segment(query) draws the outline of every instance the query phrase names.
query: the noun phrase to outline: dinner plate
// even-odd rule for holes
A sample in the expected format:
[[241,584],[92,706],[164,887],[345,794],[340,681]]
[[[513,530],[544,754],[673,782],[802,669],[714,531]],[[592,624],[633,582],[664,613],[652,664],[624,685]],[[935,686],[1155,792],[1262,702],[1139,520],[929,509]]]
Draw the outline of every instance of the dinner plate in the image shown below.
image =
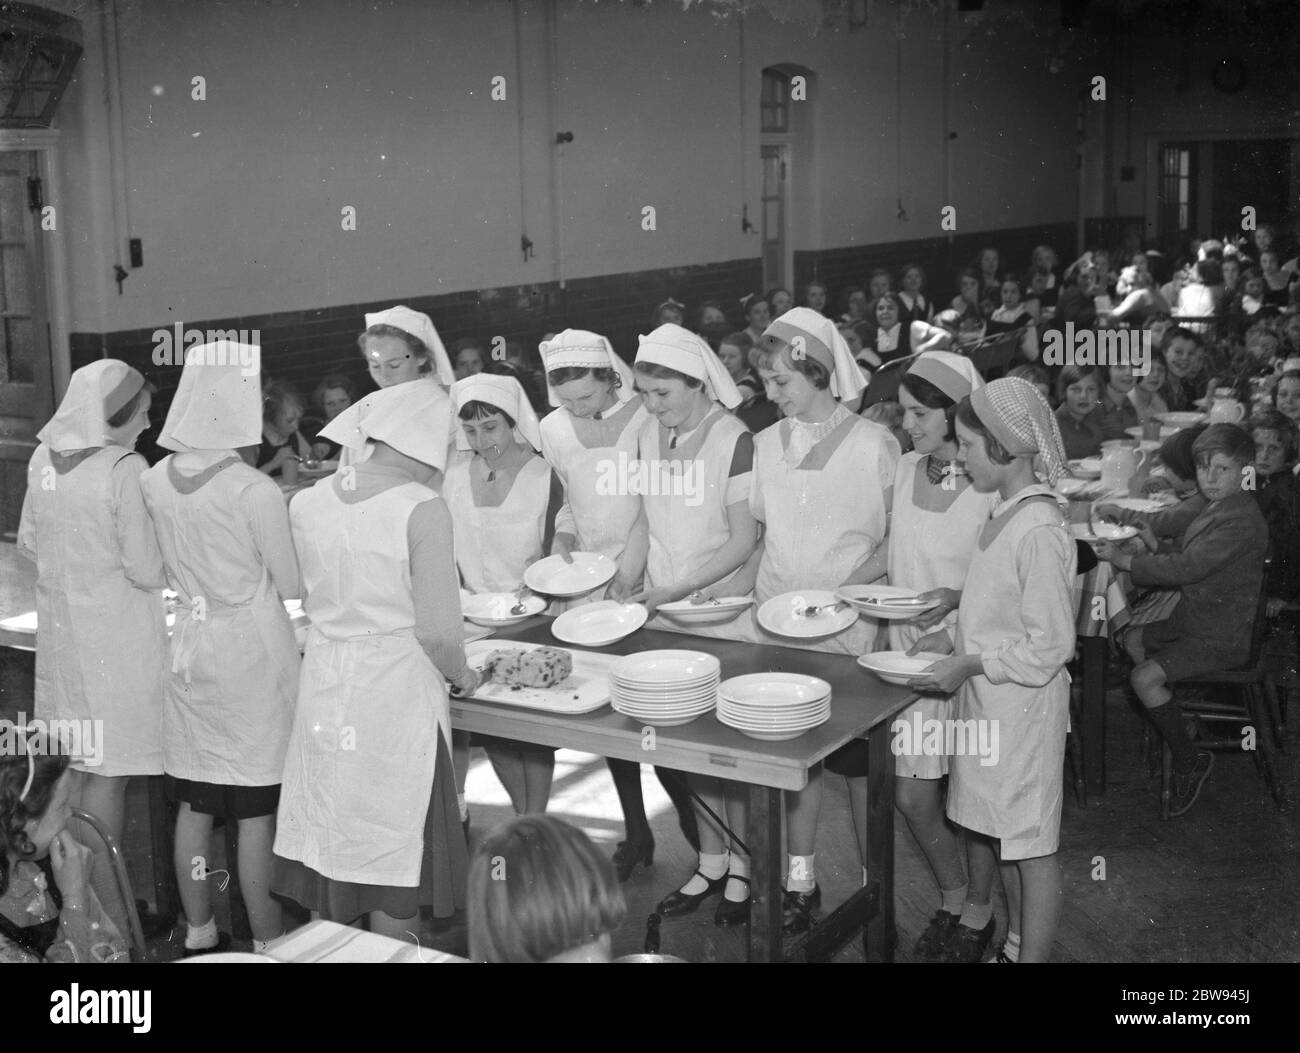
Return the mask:
[[178,959],[179,963],[185,964],[204,963],[271,963],[280,964],[279,960],[267,955],[261,955],[248,952],[218,952],[210,954]]
[[662,649],[642,652],[618,659],[611,668],[611,676],[621,683],[642,685],[660,685],[678,687],[717,675],[720,671],[720,663],[716,657],[703,652],[678,649]]
[[[1181,428],[1169,425],[1162,425],[1160,430],[1159,437],[1161,441],[1177,433]],[[1136,426],[1125,429],[1126,434],[1133,438],[1143,440],[1143,428],[1140,426]]]
[[1068,462],[1068,468],[1074,476],[1084,479],[1095,479],[1100,478],[1102,471],[1102,460],[1096,457],[1072,460]]
[[334,474],[338,469],[340,463],[336,460],[327,460],[321,462],[318,467],[310,468],[303,464],[299,464],[299,477],[307,479],[319,479]]
[[932,664],[952,656],[930,652],[922,652],[915,655],[908,655],[903,651],[882,651],[860,656],[857,660],[859,665],[874,673],[886,682],[901,686],[907,686],[910,680],[920,675]]
[[[483,593],[470,595],[462,599],[462,611],[464,618],[478,625],[489,627],[497,627],[515,624],[540,613],[547,607],[547,601],[535,595],[526,595],[521,599],[514,593]],[[514,614],[510,610],[521,602],[524,608],[524,613]]]
[[563,597],[577,596],[591,591],[604,585],[614,577],[617,567],[613,561],[600,554],[576,551],[571,553],[574,563],[568,564],[558,555],[543,558],[526,569],[523,582],[533,591],[552,596]]
[[832,591],[813,589],[786,593],[770,599],[759,608],[758,621],[762,627],[775,634],[792,638],[807,639],[821,638],[839,633],[853,625],[859,616],[859,612],[851,606],[841,609],[824,611],[809,618],[799,613],[808,607],[827,606],[840,602]]
[[1173,502],[1160,500],[1155,498],[1140,498],[1126,497],[1107,500],[1102,503],[1111,504],[1122,509],[1149,514],[1165,510]]
[[1139,532],[1138,528],[1127,525],[1104,523],[1072,523],[1070,527],[1071,532],[1075,538],[1089,543],[1103,540],[1113,542],[1125,540],[1137,536]]
[[1178,411],[1180,412],[1167,412],[1153,414],[1154,418],[1164,424],[1180,430],[1200,423],[1206,420],[1206,414],[1197,412]]
[[733,677],[721,682],[718,690],[724,700],[733,700],[743,705],[774,707],[797,705],[819,701],[830,695],[832,686],[823,679],[801,674],[778,672],[764,672]]
[[734,619],[745,609],[754,603],[754,598],[750,596],[740,597],[733,596],[716,598],[704,604],[693,604],[688,600],[660,605],[658,612],[674,621],[685,624],[720,624]]
[[788,741],[799,737],[828,720],[830,716],[829,711],[824,718],[815,724],[791,729],[767,729],[763,730],[750,728],[738,727],[732,724],[720,712],[716,715],[719,722],[727,726],[732,727],[748,737],[762,741]]
[[1063,496],[1073,497],[1082,493],[1090,488],[1094,483],[1090,480],[1066,476],[1061,478],[1056,485],[1055,490]]
[[624,638],[643,626],[648,618],[647,608],[641,604],[622,604],[610,599],[572,609],[560,615],[552,624],[552,634],[563,642],[591,647],[608,645]]
[[942,601],[938,597],[920,601],[915,590],[890,585],[856,585],[843,587],[836,591],[836,596],[852,604],[854,608],[875,618],[883,620],[894,620],[911,619],[940,605]]
[[717,708],[738,719],[755,723],[795,723],[815,717],[825,712],[831,706],[831,697],[829,695],[808,706],[789,709],[754,707],[740,705],[719,696],[717,702]]

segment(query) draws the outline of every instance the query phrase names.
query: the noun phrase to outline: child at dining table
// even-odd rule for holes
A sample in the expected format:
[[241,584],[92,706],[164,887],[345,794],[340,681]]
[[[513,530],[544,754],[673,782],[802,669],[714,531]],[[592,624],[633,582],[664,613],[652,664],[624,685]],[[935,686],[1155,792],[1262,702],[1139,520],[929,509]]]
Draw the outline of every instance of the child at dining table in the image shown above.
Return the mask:
[[92,849],[78,842],[66,826],[71,817],[75,774],[69,767],[69,758],[60,751],[47,749],[48,738],[20,731],[22,750],[0,757],[0,963],[33,962],[121,963],[129,961],[128,947],[120,928],[105,911],[95,888],[104,888]]
[[1127,437],[1118,421],[1107,417],[1102,402],[1102,393],[1106,383],[1101,367],[1088,365],[1065,365],[1057,378],[1057,391],[1060,402],[1056,417],[1064,442],[1068,458],[1077,459],[1098,456],[1102,442],[1110,439]]
[[469,958],[476,962],[555,963],[608,963],[611,959],[611,936],[626,916],[626,905],[611,863],[581,830],[551,815],[520,816],[492,830],[477,847],[470,867],[467,906]]
[[[1001,500],[979,534],[961,592],[955,637],[942,630],[919,639],[908,652],[934,651],[952,655],[936,662],[910,683],[915,689],[956,695],[956,720],[988,722],[999,738],[996,757],[957,748],[951,758],[946,815],[968,833],[969,890],[961,917],[946,947],[946,960],[977,961],[993,935],[992,880],[1000,858],[1008,905],[1008,937],[996,961],[1048,961],[1064,895],[1057,856],[1063,795],[1063,767],[1069,703],[1069,676],[1064,666],[1075,654],[1075,585],[1077,552],[1051,488],[1064,473],[1065,450],[1049,406],[1027,381],[1004,377],[974,391],[959,404],[956,421],[960,455],[976,490],[997,493]],[[1035,461],[1040,463],[1048,484],[1038,483]]]
[[[1098,557],[1129,573],[1135,585],[1176,586],[1183,596],[1167,620],[1145,625],[1140,633],[1128,633],[1123,641],[1135,665],[1129,680],[1157,731],[1174,754],[1174,780],[1170,816],[1184,815],[1194,804],[1213,765],[1213,754],[1198,750],[1184,726],[1172,685],[1205,673],[1235,668],[1249,658],[1252,631],[1263,578],[1263,562],[1268,542],[1268,526],[1247,486],[1256,449],[1248,432],[1233,424],[1211,424],[1194,442],[1198,488],[1208,504],[1185,529],[1178,552],[1134,552],[1132,546],[1103,541],[1097,544]],[[1152,531],[1143,530],[1141,546],[1152,549]]]

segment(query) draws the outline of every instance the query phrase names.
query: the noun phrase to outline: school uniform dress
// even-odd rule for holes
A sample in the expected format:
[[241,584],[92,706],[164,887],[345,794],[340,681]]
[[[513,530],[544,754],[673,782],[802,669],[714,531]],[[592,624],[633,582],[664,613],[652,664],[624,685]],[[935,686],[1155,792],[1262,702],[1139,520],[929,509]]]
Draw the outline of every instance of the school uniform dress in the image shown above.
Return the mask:
[[1106,438],[1116,437],[1108,432],[1103,413],[1100,407],[1094,408],[1080,421],[1069,413],[1066,406],[1062,404],[1057,410],[1055,414],[1062,436],[1067,457],[1072,460],[1098,456],[1101,451],[1101,444]]
[[[979,535],[1000,499],[996,493],[980,493],[966,477],[956,476],[960,494],[948,505],[949,493],[928,478],[927,457],[912,451],[901,458],[895,483],[893,510],[890,523],[888,579],[890,583],[920,592],[941,588],[962,590]],[[901,756],[896,757],[896,776],[937,780],[948,771],[947,756]],[[923,729],[927,720],[945,721],[951,715],[952,697],[925,695],[895,719],[913,725],[918,715]],[[887,622],[890,650],[907,650],[922,637],[943,627],[955,631],[956,611],[947,615],[942,626],[923,629],[904,621]]]
[[447,467],[442,493],[453,518],[456,562],[466,588],[472,593],[513,592],[522,585],[524,572],[533,563],[542,558],[552,474],[550,466],[541,457],[533,457],[520,468],[504,500],[498,506],[480,506],[475,502],[469,468],[477,454],[457,450]]
[[276,483],[232,454],[194,473],[177,468],[173,454],[142,474],[141,486],[172,588],[179,594],[165,685],[163,740],[164,770],[178,781],[178,793],[195,811],[249,818],[274,813],[298,688],[299,653],[282,598],[297,598],[299,578],[283,497]]
[[95,742],[82,741],[85,747],[102,749],[102,764],[87,768],[79,758],[72,765],[106,777],[162,773],[163,670],[166,647],[165,613],[160,591],[166,582],[161,558],[140,490],[140,478],[147,465],[143,457],[118,445],[59,455],[42,443],[30,460],[17,544],[37,565],[36,598],[38,616],[34,715],[44,720],[94,721]]
[[[264,435],[258,449],[255,465],[259,469],[270,463],[281,449],[287,448],[296,456],[305,457],[310,454],[309,444],[301,432],[296,432],[280,443],[274,443]],[[277,468],[268,474],[272,476],[282,475],[282,468]]]
[[923,294],[919,294],[913,299],[906,291],[896,294],[900,304],[899,315],[901,324],[910,329],[910,324],[914,321],[930,322],[933,314],[933,307]]
[[[826,422],[808,424],[787,418],[756,436],[750,504],[754,517],[765,525],[764,552],[759,565],[755,592],[758,606],[777,595],[799,590],[836,589],[878,546],[887,532],[886,492],[892,487],[901,452],[898,442],[884,426],[865,420],[840,404]],[[783,646],[859,656],[874,649],[876,622],[859,617],[855,623],[832,637],[804,642],[758,629],[760,641]]]
[[999,504],[982,530],[971,559],[958,616],[954,655],[980,654],[984,671],[966,680],[955,695],[955,720],[985,722],[990,745],[996,727],[998,749],[995,763],[983,764],[976,750],[960,751],[949,760],[948,817],[965,828],[1000,840],[1003,861],[1045,856],[1057,851],[1062,800],[1062,772],[1068,723],[1069,677],[1064,666],[1074,655],[1076,547],[1049,486],[1034,484]]
[[1103,440],[1130,438],[1127,429],[1141,426],[1142,420],[1137,407],[1128,397],[1127,392],[1118,405],[1112,402],[1107,395],[1103,395],[1103,400],[1101,408]]
[[[576,536],[579,550],[598,553],[618,563],[640,512],[640,497],[624,485],[618,485],[622,478],[619,465],[635,466],[640,430],[648,417],[639,395],[612,407],[598,419],[575,417],[565,409],[552,412],[540,421],[542,453],[564,486],[565,501],[555,518],[555,532]],[[604,587],[569,601],[557,601],[557,611],[604,599]]]
[[[672,432],[653,418],[646,419],[639,438],[641,460],[670,477],[657,488],[660,492],[645,495],[643,500],[649,527],[649,546],[646,571],[646,588],[671,587],[695,575],[731,538],[726,508],[749,499],[752,471],[731,474],[737,445],[749,432],[742,422],[716,405],[691,434],[679,437],[676,448],[669,448]],[[652,628],[685,631],[689,634],[730,639],[756,640],[751,621],[740,618],[723,624],[682,626],[657,614],[650,624]],[[716,595],[730,595],[727,583],[735,576],[735,572],[708,588]],[[673,475],[683,480],[679,485],[672,482]]]
[[432,489],[363,462],[357,468],[357,490],[367,495],[354,502],[344,501],[329,478],[296,496],[289,511],[303,574],[306,609],[312,624],[304,656],[298,706],[286,762],[275,844],[274,890],[343,923],[374,909],[409,918],[422,905],[431,905],[438,916],[448,916],[463,902],[466,858],[448,746],[451,732],[447,685],[419,639],[411,571],[412,553],[435,538],[412,533],[411,518],[420,504],[439,499]]

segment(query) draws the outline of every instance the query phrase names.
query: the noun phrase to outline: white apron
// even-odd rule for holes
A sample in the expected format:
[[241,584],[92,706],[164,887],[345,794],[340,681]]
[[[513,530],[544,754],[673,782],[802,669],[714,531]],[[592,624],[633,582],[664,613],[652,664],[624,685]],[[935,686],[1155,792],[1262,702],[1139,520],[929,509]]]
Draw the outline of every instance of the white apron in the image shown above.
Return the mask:
[[312,624],[303,661],[299,702],[283,779],[274,852],[281,857],[298,861],[333,881],[401,887],[418,887],[423,851],[423,831],[434,782],[439,733],[449,744],[451,731],[446,683],[413,634],[415,617],[409,562],[407,523],[418,504],[438,497],[434,491],[418,483],[401,484],[356,504],[344,504],[327,478],[294,498],[290,517],[304,583],[305,607]]
[[533,457],[519,470],[504,501],[494,508],[475,505],[469,468],[475,455],[458,450],[448,467],[442,492],[453,519],[456,562],[466,588],[473,593],[512,592],[521,586],[526,568],[542,557],[550,492],[551,468],[541,457]]
[[[749,432],[744,423],[721,408],[714,408],[699,426],[675,449],[665,449],[668,431],[652,417],[643,424],[640,437],[641,458],[660,476],[656,491],[643,497],[649,528],[649,545],[645,584],[647,588],[671,586],[694,575],[730,540],[730,530],[726,512],[728,505],[748,500],[752,473],[728,477],[738,437]],[[717,625],[681,624],[658,615],[649,623],[649,627],[725,639],[757,641],[752,619],[743,615],[735,620]],[[709,589],[716,595],[730,595],[727,584],[735,575],[735,571]]]
[[[892,487],[899,454],[898,443],[886,428],[851,413],[828,432],[794,468],[785,462],[785,449],[793,424],[788,418],[760,432],[756,439],[751,507],[756,518],[765,524],[765,547],[757,575],[756,598],[759,605],[778,595],[799,590],[836,590],[857,566],[874,552],[887,532],[886,490]],[[859,617],[855,623],[832,637],[804,642],[771,634],[758,627],[761,641],[783,646],[859,656],[872,650],[876,632],[875,621]]]
[[30,461],[22,531],[37,558],[36,600],[38,618],[34,715],[44,720],[95,721],[81,731],[83,752],[102,750],[102,763],[87,765],[75,760],[74,766],[105,777],[162,773],[163,668],[166,645],[165,612],[161,594],[134,587],[124,570],[113,511],[113,472],[117,462],[132,457],[144,468],[144,459],[120,446],[104,447],[61,475],[53,470],[48,447],[40,445]]
[[983,763],[974,749],[951,756],[947,815],[960,826],[999,839],[1003,861],[1045,856],[1057,851],[1063,792],[1063,767],[1069,703],[1069,678],[1064,665],[1074,654],[1076,547],[1049,487],[1033,485],[999,506],[995,517],[984,527],[971,560],[958,617],[955,654],[983,654],[986,673],[969,678],[956,693],[955,719],[981,722],[991,743],[993,726],[997,728],[997,763]]
[[[617,406],[602,420],[576,418],[564,408],[550,413],[540,421],[542,453],[563,484],[566,502],[556,518],[556,532],[574,532],[580,550],[599,553],[617,562],[621,559],[640,508],[640,498],[628,484],[628,469],[637,460],[639,431],[648,417],[639,396]],[[557,612],[605,598],[605,586],[585,595],[557,602],[554,608]]]
[[170,584],[179,594],[165,687],[163,743],[165,772],[177,778],[220,785],[268,786],[280,783],[297,689],[299,655],[291,623],[258,552],[249,523],[240,510],[240,493],[248,487],[271,487],[281,497],[273,480],[235,458],[200,473],[208,480],[190,493],[185,476],[174,472],[171,456],[141,475],[142,489],[156,532]]
[[[917,506],[918,485],[926,494],[926,456],[913,452],[902,456],[896,478],[890,527],[888,578],[891,584],[921,592],[939,588],[961,590],[981,530],[1000,500],[996,493],[981,493],[963,479],[964,488],[946,510],[938,511]],[[896,776],[937,780],[948,771],[947,756],[916,750],[896,756]],[[922,730],[928,720],[944,721],[951,716],[952,696],[921,695],[916,703],[895,717],[915,729],[919,718]],[[956,613],[950,613],[941,624],[925,630],[905,621],[887,621],[890,650],[907,650],[923,636],[943,628],[955,633]]]

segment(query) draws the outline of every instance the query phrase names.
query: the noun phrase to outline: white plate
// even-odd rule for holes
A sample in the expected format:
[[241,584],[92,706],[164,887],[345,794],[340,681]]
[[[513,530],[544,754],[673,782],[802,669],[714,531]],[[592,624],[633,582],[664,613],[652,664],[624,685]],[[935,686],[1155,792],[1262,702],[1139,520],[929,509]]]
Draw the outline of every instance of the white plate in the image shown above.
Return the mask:
[[774,723],[794,723],[818,716],[830,707],[829,697],[808,708],[792,709],[776,709],[766,710],[738,706],[723,699],[718,700],[717,708],[735,719],[757,724]]
[[[488,627],[506,626],[518,623],[543,611],[547,605],[546,600],[534,595],[525,595],[521,601],[515,593],[482,593],[462,598],[462,612],[464,617],[475,624]],[[512,614],[510,609],[521,602],[525,611],[521,614]]]
[[658,611],[671,620],[685,624],[720,624],[734,619],[745,609],[754,603],[754,597],[720,597],[708,603],[696,605],[686,601],[677,601],[659,606]]
[[831,684],[819,678],[800,674],[776,672],[766,672],[744,675],[727,679],[719,685],[719,693],[725,700],[734,700],[740,704],[777,708],[820,701],[831,694]]
[[1153,498],[1140,498],[1126,497],[1109,500],[1102,503],[1112,504],[1119,508],[1148,514],[1162,511],[1170,507],[1171,502],[1161,500]]
[[[940,605],[940,599],[918,600],[916,590],[886,585],[858,585],[837,589],[836,596],[849,602],[858,610],[880,620],[901,620],[913,618]],[[881,599],[915,602],[900,602],[882,603],[872,602]]]
[[920,675],[929,666],[950,656],[936,653],[924,652],[910,656],[902,651],[884,651],[862,655],[857,661],[859,665],[874,673],[886,682],[905,687],[910,680]]
[[755,727],[780,727],[807,726],[820,722],[831,709],[828,701],[811,711],[794,716],[774,715],[755,715],[751,713],[740,711],[720,703],[717,707],[718,711],[726,715],[728,720],[733,722],[738,726],[743,725]]
[[1095,479],[1100,478],[1102,471],[1102,460],[1098,457],[1093,457],[1068,461],[1068,468],[1074,476],[1084,479]]
[[1075,538],[1089,543],[1101,540],[1116,542],[1138,536],[1139,531],[1136,527],[1118,524],[1102,523],[1075,523],[1070,525],[1071,532]]
[[[1177,433],[1181,428],[1168,425],[1162,425],[1160,431],[1159,438],[1161,441]],[[1143,429],[1140,425],[1124,429],[1130,437],[1141,440],[1143,439]]]
[[663,682],[643,679],[629,679],[616,673],[611,674],[613,684],[623,690],[636,694],[643,694],[658,697],[668,694],[679,693],[691,694],[711,686],[715,687],[720,676],[720,669],[706,675],[689,679],[675,680]]
[[1089,480],[1067,476],[1060,479],[1055,488],[1057,492],[1063,496],[1072,497],[1080,494],[1090,488],[1094,484]]
[[[748,737],[763,741],[787,741],[799,737],[826,720],[822,720],[815,725],[794,729],[759,730],[746,728],[734,728]],[[734,727],[719,712],[718,717],[719,722],[730,727]],[[825,719],[830,719],[828,713]]]
[[304,465],[300,464],[299,469],[300,478],[311,479],[319,479],[334,474],[338,469],[340,463],[336,460],[327,460],[322,462],[317,468],[309,468]]
[[262,955],[246,952],[217,952],[210,954],[179,959],[178,962],[182,964],[211,963],[217,964],[228,963],[271,963],[280,964],[279,960],[267,955]]
[[832,591],[813,589],[787,593],[771,598],[758,609],[758,621],[762,627],[775,634],[792,638],[811,639],[829,636],[844,631],[857,621],[860,613],[851,606],[832,611],[825,611],[810,618],[797,613],[811,606],[831,605],[840,602]]
[[643,652],[618,659],[611,668],[611,675],[621,683],[652,687],[656,685],[678,687],[720,675],[720,662],[713,656],[702,652],[674,649],[662,649]]
[[659,727],[674,727],[684,725],[708,713],[713,707],[704,707],[696,711],[684,714],[651,714],[627,712],[615,704],[613,708],[622,715],[643,724]]
[[613,578],[617,569],[613,561],[600,554],[576,551],[571,553],[573,564],[567,564],[559,554],[544,558],[528,567],[524,575],[524,583],[532,590],[547,595],[561,597],[577,596],[601,587]]
[[1190,427],[1203,422],[1207,419],[1205,413],[1181,411],[1183,412],[1168,412],[1154,414],[1155,419],[1166,425],[1179,429]]
[[624,638],[643,626],[649,616],[646,607],[640,604],[623,604],[610,600],[581,606],[565,612],[555,619],[551,628],[554,636],[564,642],[591,647],[608,645]]

